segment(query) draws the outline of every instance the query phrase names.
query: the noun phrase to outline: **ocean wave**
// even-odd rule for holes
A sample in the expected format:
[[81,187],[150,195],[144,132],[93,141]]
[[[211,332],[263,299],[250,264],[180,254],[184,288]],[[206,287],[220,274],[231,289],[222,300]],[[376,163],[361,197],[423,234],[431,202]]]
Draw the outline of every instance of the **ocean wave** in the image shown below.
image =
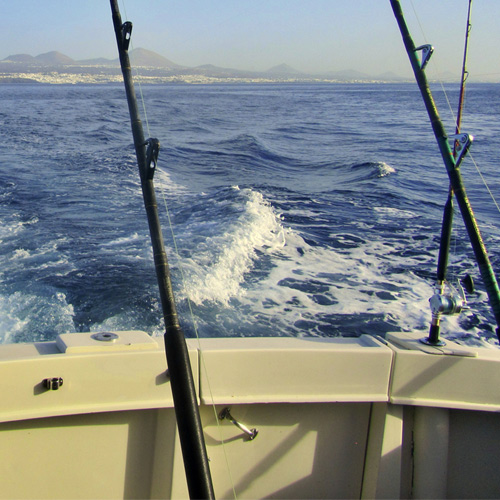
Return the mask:
[[233,298],[239,296],[244,293],[243,283],[246,275],[254,266],[259,253],[271,253],[283,247],[285,243],[283,229],[280,219],[271,206],[257,190],[233,188],[237,195],[235,202],[240,206],[240,212],[236,218],[226,222],[224,232],[211,235],[200,245],[195,248],[188,266],[187,279],[182,293],[195,303],[199,304],[205,301],[214,301],[226,304]]
[[396,169],[384,162],[362,162],[364,163],[355,164],[351,166],[351,171],[355,172],[359,176],[359,180],[363,180],[377,178],[382,178],[390,175],[396,173]]
[[36,293],[27,293],[18,291],[8,295],[0,295],[0,343],[23,342],[32,342],[53,339],[56,334],[75,331],[74,319],[74,310],[72,305],[68,304],[64,293],[43,287]]
[[[388,93],[383,86],[294,86],[155,86],[145,91],[152,133],[163,142],[155,183],[165,193],[180,255],[173,256],[169,229],[164,233],[181,320],[185,323],[187,297],[193,297],[194,314],[204,336],[239,335],[355,335],[396,330],[427,330],[442,210],[449,183],[442,166],[436,169],[433,147],[415,149],[415,138],[427,142],[428,122],[417,113],[405,114],[407,88]],[[0,247],[0,330],[7,341],[53,339],[58,332],[122,328],[161,332],[161,316],[155,273],[122,87],[9,86],[2,102],[2,159]],[[480,292],[470,302],[479,305],[479,314],[443,319],[443,332],[491,340],[485,324],[494,320],[480,304],[485,296]],[[469,245],[460,241],[450,266],[460,271],[472,266]],[[482,153],[489,174],[499,177],[491,158],[499,139],[494,134]],[[478,124],[491,114],[491,98],[476,100]],[[181,283],[179,261],[183,261],[186,284]],[[486,237],[496,243],[498,230]],[[159,209],[163,205],[158,189]]]
[[18,213],[12,213],[3,216],[3,220],[0,226],[0,244],[11,238],[16,237],[28,227],[38,223],[39,221],[38,217],[33,217],[28,220],[20,220],[20,217]]
[[[424,313],[433,287],[410,272],[397,270],[398,265],[403,269],[422,264],[422,255],[416,255],[414,259],[403,250],[404,242],[397,240],[392,241],[393,249],[386,243],[371,241],[362,235],[330,234],[331,239],[349,240],[349,244],[336,245],[334,241],[328,246],[314,242],[296,229],[285,226],[284,221],[289,219],[288,208],[283,216],[265,200],[259,191],[233,187],[232,197],[226,192],[218,192],[217,199],[231,205],[239,198],[240,215],[227,223],[231,230],[219,232],[221,228],[216,222],[203,229],[210,236],[194,244],[190,258],[184,259],[187,267],[186,278],[181,298],[190,298],[194,305],[194,313],[202,335],[204,331],[217,331],[217,335],[274,335],[278,333],[298,336],[323,335],[353,335],[360,332],[381,334],[416,325],[423,328],[428,315]],[[256,320],[260,326],[257,334],[252,326]]]
[[396,208],[394,207],[373,207],[373,209],[380,222],[384,221],[388,221],[396,219],[412,219],[418,216],[418,215],[415,211]]
[[102,244],[102,247],[129,246],[128,245],[135,242],[140,238],[138,233],[136,232],[126,236],[120,237]]
[[274,171],[278,168],[287,170],[305,166],[304,164],[292,156],[279,152],[267,145],[265,141],[252,134],[239,134],[235,136],[214,141],[208,141],[202,144],[191,144],[174,148],[171,152],[183,162],[188,161],[192,168],[203,167],[202,174],[232,176],[236,172],[239,176],[247,174],[254,174],[257,167],[261,175],[266,175],[266,170]]

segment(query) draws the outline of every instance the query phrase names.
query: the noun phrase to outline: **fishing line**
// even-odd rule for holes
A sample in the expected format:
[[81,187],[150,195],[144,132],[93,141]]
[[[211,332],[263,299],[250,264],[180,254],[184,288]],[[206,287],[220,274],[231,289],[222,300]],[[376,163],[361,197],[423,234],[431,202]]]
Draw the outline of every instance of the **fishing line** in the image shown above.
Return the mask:
[[[148,117],[146,109],[144,97],[141,84],[141,80],[140,75],[138,69],[135,65],[132,65],[132,69],[135,74],[135,80],[139,88],[140,98],[143,110],[146,126],[147,132],[147,136],[150,137],[152,136],[149,125]],[[121,0],[121,4],[125,15],[125,19],[129,19],[128,17],[126,8],[124,0]],[[130,45],[133,51],[134,49],[133,36],[130,39]]]
[[[437,78],[442,90],[447,104],[452,117],[455,124],[457,123],[457,118],[456,118],[446,90],[444,84],[439,67],[435,66],[436,70]],[[426,44],[428,44],[428,40],[423,28],[421,21],[420,23],[420,18],[416,10],[414,5],[413,0],[409,0],[413,11],[420,30],[423,38]]]
[[423,29],[423,27],[420,21],[420,19],[414,6],[413,1],[414,0],[410,0],[410,3],[416,19],[423,37],[425,42],[427,43],[427,38]]
[[[469,150],[468,155],[471,159],[472,162],[492,200],[495,206],[500,214],[500,206],[496,200],[494,195],[480,169],[471,152]],[[439,76],[439,82],[441,87],[450,112],[453,118],[453,122],[456,124],[457,129],[460,129],[459,116],[455,116],[455,114],[442,80]],[[410,0],[411,5],[413,10],[418,24],[422,33],[422,36],[427,44],[427,39],[418,15],[413,3],[413,0]],[[467,34],[469,34],[472,27],[468,18]],[[464,104],[465,100],[464,100],[461,107],[463,113]],[[468,71],[465,71],[466,74],[465,81],[468,77]],[[438,70],[438,77],[440,74]]]
[[[195,334],[198,344],[200,364],[206,379],[215,420],[219,435],[228,474],[234,498],[237,499],[234,482],[229,464],[229,460],[226,449],[225,442],[222,435],[222,429],[218,413],[215,404],[209,377],[202,350],[198,328],[195,318],[191,300],[186,296],[189,311]],[[164,188],[161,184],[159,188],[163,200],[173,244],[175,254],[178,260],[181,281],[185,289],[187,281],[185,275],[183,266],[175,235],[166,197]],[[157,169],[158,172],[169,180],[167,174],[160,169]]]
[[494,195],[490,188],[489,188],[488,184],[479,167],[474,159],[472,155],[469,150],[468,156],[470,156],[471,160],[473,163],[483,183],[491,198],[499,213],[500,213],[500,207],[496,200]]
[[[214,401],[213,393],[211,387],[210,380],[202,352],[200,339],[197,326],[189,297],[186,297],[198,344],[200,363],[200,369],[202,369],[206,379],[211,402],[217,427],[219,432],[220,440],[226,464],[226,468],[233,493],[234,498],[237,498],[233,479],[229,465],[229,461],[226,450],[225,442],[222,437],[222,430]],[[179,267],[181,275],[181,281],[185,287],[186,282],[181,260],[173,228],[173,226],[165,195],[164,189],[160,186],[161,195],[163,199],[174,247],[175,254],[179,260]],[[140,79],[136,79],[140,90],[141,99],[148,135],[151,136],[145,103],[145,101],[140,83]],[[128,18],[124,1],[122,1],[123,10],[126,18]],[[156,171],[166,175],[159,167]],[[137,75],[138,75],[137,67],[134,67]],[[132,42],[131,47],[133,48]]]
[[[494,195],[480,169],[471,152],[469,150],[468,154],[486,189],[498,212],[500,213],[500,207]],[[463,111],[465,99],[465,92],[459,110],[459,114],[455,117],[452,107],[442,81],[440,79],[440,83],[449,108],[455,123],[457,132],[458,134],[461,125],[460,120]],[[468,37],[472,28],[472,24],[470,22],[470,17],[467,18],[467,32],[466,36]],[[463,80],[464,84],[468,78],[469,74],[465,67],[465,59],[466,55],[464,55],[464,76]],[[410,0],[418,22],[422,31],[425,40],[425,35],[412,1]],[[469,15],[470,13],[470,2],[469,4]]]

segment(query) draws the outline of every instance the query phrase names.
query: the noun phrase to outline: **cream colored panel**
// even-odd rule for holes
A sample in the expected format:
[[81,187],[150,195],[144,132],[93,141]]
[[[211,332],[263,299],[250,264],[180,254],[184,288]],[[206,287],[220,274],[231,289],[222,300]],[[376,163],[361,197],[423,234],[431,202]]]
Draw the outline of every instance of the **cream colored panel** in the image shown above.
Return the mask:
[[103,353],[120,351],[127,352],[142,350],[158,350],[158,342],[153,338],[144,332],[138,331],[122,331],[118,332],[105,332],[93,333],[71,334],[62,334],[57,337],[56,344],[61,352],[73,354],[80,353],[99,352]]
[[[150,496],[151,480],[155,450],[156,411],[137,411],[71,416],[0,424],[0,475],[2,479],[0,489],[0,498],[10,499],[19,498],[61,499],[78,498],[145,498]],[[164,483],[171,482],[170,470],[163,471]],[[165,455],[172,454],[173,447],[162,450]]]
[[447,475],[447,498],[500,498],[500,476],[499,472],[500,456],[500,417],[498,413],[461,410],[450,410],[449,426],[450,430]]
[[362,498],[367,499],[375,498],[380,499],[388,499],[399,498],[402,487],[403,473],[403,431],[404,427],[403,408],[399,406],[377,403],[372,406],[365,464],[363,483]]
[[[387,401],[392,357],[392,351],[372,337],[363,336],[359,338],[312,339],[280,338],[266,338],[202,339],[199,345],[202,351],[200,373],[201,381],[200,396],[203,402],[221,404],[265,402],[342,402]],[[190,347],[195,347],[197,343],[190,341]]]
[[430,354],[417,350],[408,350],[392,345],[395,355],[390,394],[391,403],[463,409],[476,409],[488,411],[500,411],[500,351],[496,349],[476,349],[477,357],[472,357],[438,354]]
[[[212,409],[203,407],[202,411],[207,447],[217,498],[233,498],[233,487],[238,498],[360,498],[370,408],[369,404],[354,403],[310,404],[271,404],[237,405],[231,407],[232,416],[246,425],[259,430],[255,440],[248,440],[242,432],[228,420],[224,420],[217,427]],[[217,413],[225,407],[217,406]]]
[[[0,353],[5,349],[13,356],[0,362],[0,391],[2,395],[2,404],[0,408],[0,421],[7,421],[58,415],[150,408],[165,408],[173,406],[170,383],[166,375],[167,364],[164,350],[144,332],[129,332],[123,337],[125,344],[107,345],[96,352],[94,346],[88,345],[90,334],[70,334],[62,336],[69,347],[65,353],[55,354],[55,343],[30,345],[27,350],[25,345],[14,349],[9,346],[0,346]],[[57,390],[47,390],[42,383],[45,378],[63,378],[63,385]],[[190,355],[196,387],[198,386],[197,369],[198,363],[196,350],[191,350]],[[20,357],[15,357],[16,351]]]

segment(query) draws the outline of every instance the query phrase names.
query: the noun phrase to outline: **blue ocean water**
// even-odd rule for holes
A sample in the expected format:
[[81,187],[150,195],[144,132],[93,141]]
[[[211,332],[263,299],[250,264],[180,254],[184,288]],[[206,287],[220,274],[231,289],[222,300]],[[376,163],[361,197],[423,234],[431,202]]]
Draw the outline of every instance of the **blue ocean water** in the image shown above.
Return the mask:
[[[242,84],[238,85],[167,85],[143,86],[146,135],[160,138],[162,147],[156,180],[162,222],[181,321],[187,335],[214,336],[347,336],[428,329],[442,213],[449,184],[416,84]],[[118,85],[1,85],[0,94],[0,343],[48,340],[63,332],[140,329],[155,335],[162,333],[162,319],[124,92]],[[450,282],[473,274],[478,288],[468,299],[470,308],[460,315],[443,320],[443,335],[472,344],[498,345],[492,317],[461,219],[457,212],[450,263]],[[499,191],[500,86],[491,84],[468,85],[463,130],[476,136],[471,153],[494,194]],[[467,157],[461,169],[495,269],[500,267],[498,211],[486,192],[472,160]],[[458,85],[433,88],[448,133],[454,130],[452,110],[457,100]]]

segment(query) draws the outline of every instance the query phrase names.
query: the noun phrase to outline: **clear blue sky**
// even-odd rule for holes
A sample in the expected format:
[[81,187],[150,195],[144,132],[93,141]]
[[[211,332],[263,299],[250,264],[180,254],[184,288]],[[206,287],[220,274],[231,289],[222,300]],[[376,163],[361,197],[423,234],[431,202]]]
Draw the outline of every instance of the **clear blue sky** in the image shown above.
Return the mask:
[[[120,6],[123,18],[134,22],[133,45],[158,52],[176,63],[191,66],[206,64],[261,71],[284,62],[304,72],[355,69],[371,74],[393,71],[400,74],[409,74],[409,66],[388,0],[125,0]],[[19,0],[13,1],[0,0],[0,59],[19,52],[35,55],[56,49],[76,59],[100,57],[116,58],[116,50],[108,0]],[[459,72],[462,58],[466,13],[468,0],[403,0],[402,4],[416,44],[431,43],[436,47],[432,70]],[[500,0],[474,0],[469,69],[472,77],[489,74],[500,80]],[[419,15],[417,20],[413,6]]]

